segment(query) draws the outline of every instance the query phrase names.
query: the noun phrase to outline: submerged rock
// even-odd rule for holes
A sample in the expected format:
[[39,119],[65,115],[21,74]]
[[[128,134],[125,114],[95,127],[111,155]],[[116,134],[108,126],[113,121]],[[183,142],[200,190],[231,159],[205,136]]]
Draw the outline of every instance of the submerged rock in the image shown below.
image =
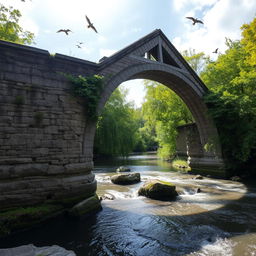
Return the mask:
[[161,200],[175,200],[178,195],[177,190],[176,192],[176,187],[173,183],[157,180],[152,180],[147,182],[139,189],[138,193],[139,195],[154,199]]
[[97,195],[95,195],[93,196],[88,198],[77,204],[71,209],[69,211],[69,215],[75,217],[79,217],[88,214],[98,211],[102,209],[100,201],[101,201]]
[[200,180],[204,179],[202,178],[204,177],[200,175],[196,175],[193,179]]
[[109,193],[105,193],[101,198],[103,200],[114,200],[115,198],[115,196]]
[[133,173],[129,174],[122,174],[114,175],[111,177],[111,181],[115,184],[126,185],[132,184],[140,182],[140,173]]
[[131,171],[130,168],[124,166],[120,166],[119,169],[118,167],[116,171],[119,172],[130,172]]
[[39,255],[56,256],[76,256],[76,255],[73,251],[69,250],[67,250],[57,245],[41,247],[37,247],[32,244],[28,244],[30,245],[24,245],[17,247],[4,249],[0,249],[0,255],[3,256],[35,256]]
[[242,179],[238,176],[234,176],[230,178],[233,182],[234,181],[240,182],[241,180]]

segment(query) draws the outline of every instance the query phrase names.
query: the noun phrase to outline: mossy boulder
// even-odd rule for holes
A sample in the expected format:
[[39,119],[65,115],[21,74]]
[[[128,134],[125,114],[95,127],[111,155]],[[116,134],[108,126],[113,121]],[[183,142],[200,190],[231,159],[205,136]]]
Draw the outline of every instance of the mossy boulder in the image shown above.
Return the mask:
[[130,172],[131,171],[130,168],[124,166],[120,166],[120,167],[116,169],[116,172]]
[[159,200],[169,201],[170,200],[175,200],[178,195],[177,190],[176,192],[176,187],[173,183],[157,180],[152,180],[147,182],[139,189],[138,194],[139,196],[143,196],[154,199]]
[[116,184],[125,185],[134,184],[140,182],[141,178],[140,180],[140,173],[132,173],[128,174],[123,174],[113,175],[111,178],[112,183]]
[[84,200],[77,204],[71,209],[69,211],[69,215],[73,217],[82,217],[83,215],[87,215],[98,211],[102,209],[102,208],[99,197],[96,195],[94,195]]

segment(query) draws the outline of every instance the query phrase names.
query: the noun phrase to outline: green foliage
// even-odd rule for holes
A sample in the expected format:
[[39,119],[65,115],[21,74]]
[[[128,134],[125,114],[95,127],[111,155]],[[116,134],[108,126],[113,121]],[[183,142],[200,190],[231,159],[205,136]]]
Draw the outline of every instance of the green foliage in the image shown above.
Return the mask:
[[255,18],[251,24],[242,26],[243,32],[241,41],[234,41],[227,39],[226,42],[228,48],[225,54],[220,55],[215,62],[211,62],[201,74],[203,81],[211,88],[211,92],[205,96],[205,100],[216,123],[220,136],[224,156],[230,170],[237,174],[243,170],[244,173],[255,168],[256,147],[256,103],[255,99],[256,95],[256,79],[255,64],[256,49],[255,45],[256,39]]
[[10,41],[16,43],[22,44],[26,44],[30,45],[30,44],[34,43],[34,34],[28,31],[24,31],[22,27],[19,24],[19,20],[21,16],[21,15],[20,11],[11,7],[8,8],[1,4],[0,5],[0,39],[3,40]]
[[103,81],[104,77],[99,75],[95,75],[84,77],[80,75],[76,77],[72,75],[68,74],[63,74],[71,81],[72,85],[72,94],[76,97],[82,99],[82,103],[85,109],[86,115],[86,117],[92,120],[97,120],[98,116],[97,109],[97,105],[99,101],[103,87]]
[[10,234],[11,232],[15,230],[20,229],[31,226],[34,224],[39,222],[54,214],[63,210],[63,207],[58,205],[42,204],[43,205],[39,205],[32,207],[21,207],[13,209],[8,210],[0,213],[0,237],[3,236]]
[[217,93],[209,92],[209,94],[205,96],[205,100],[209,108],[210,113],[214,119],[219,132],[224,158],[225,158],[229,168],[237,173],[243,166],[253,155],[256,156],[256,117],[251,108],[247,109],[244,109],[245,105],[244,104],[243,97],[241,97],[223,93]]
[[154,127],[156,134],[156,139],[159,144],[158,154],[163,158],[170,158],[174,154],[176,150],[176,146],[177,126],[192,122],[192,116],[188,109],[181,99],[172,91],[168,88],[158,83],[150,81],[145,81],[145,83],[147,90],[145,103],[143,105],[143,112],[146,122],[145,127]]
[[182,55],[184,58],[190,65],[194,71],[198,74],[203,70],[207,62],[208,63],[209,61],[209,56],[204,56],[206,55],[202,52],[196,53],[197,52],[193,49],[189,49],[182,52]]
[[139,122],[136,117],[136,113],[132,105],[125,102],[125,98],[126,92],[117,88],[113,93],[110,98],[106,104],[104,109],[98,121],[95,139],[94,147],[94,153],[99,154],[113,156],[127,156],[133,149],[136,143],[137,134],[136,133],[139,127]]
[[190,172],[191,170],[191,168],[190,168],[188,163],[187,160],[179,158],[175,158],[171,163],[172,163],[172,167],[176,169],[175,170],[181,171],[184,172]]
[[242,35],[243,37],[241,41],[241,44],[244,46],[245,50],[248,54],[246,57],[246,61],[249,65],[254,66],[256,65],[256,18],[254,18],[252,22],[249,24],[245,24],[241,27],[242,31]]

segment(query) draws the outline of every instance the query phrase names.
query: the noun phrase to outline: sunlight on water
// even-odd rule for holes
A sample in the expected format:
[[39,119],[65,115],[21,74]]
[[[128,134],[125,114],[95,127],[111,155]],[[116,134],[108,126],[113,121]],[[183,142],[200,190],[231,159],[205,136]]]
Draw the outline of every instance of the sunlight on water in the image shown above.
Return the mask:
[[[34,230],[21,232],[7,240],[3,245],[9,247],[18,246],[17,241],[22,244],[33,243],[38,246],[43,246],[51,244],[57,244],[69,250],[74,250],[77,256],[165,256],[256,256],[256,206],[255,202],[256,194],[255,186],[247,186],[239,182],[205,177],[199,180],[194,179],[195,175],[190,175],[183,172],[178,172],[171,168],[170,163],[158,161],[153,155],[148,156],[134,156],[130,159],[126,159],[125,163],[120,161],[112,163],[110,161],[96,165],[94,172],[98,183],[97,194],[102,197],[102,210],[95,215],[77,220],[69,219],[64,216],[53,220],[49,225],[42,225]],[[149,179],[158,179],[174,183],[179,196],[176,201],[163,201],[146,198],[138,195],[137,190]],[[129,167],[132,172],[139,172],[141,176],[141,182],[133,185],[116,185],[111,182],[110,177],[116,174],[116,168],[122,165]]]

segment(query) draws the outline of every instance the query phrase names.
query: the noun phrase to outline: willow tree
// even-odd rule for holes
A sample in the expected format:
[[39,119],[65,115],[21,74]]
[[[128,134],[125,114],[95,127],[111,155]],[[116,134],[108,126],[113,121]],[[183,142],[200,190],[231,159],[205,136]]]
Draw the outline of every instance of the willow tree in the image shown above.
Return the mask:
[[132,152],[135,145],[137,136],[136,133],[139,127],[139,124],[135,117],[136,116],[134,110],[133,106],[125,101],[126,91],[120,89],[116,89],[112,94],[106,104],[97,124],[97,128],[96,130],[94,151],[96,155],[97,154],[112,156],[127,156],[131,152]]

